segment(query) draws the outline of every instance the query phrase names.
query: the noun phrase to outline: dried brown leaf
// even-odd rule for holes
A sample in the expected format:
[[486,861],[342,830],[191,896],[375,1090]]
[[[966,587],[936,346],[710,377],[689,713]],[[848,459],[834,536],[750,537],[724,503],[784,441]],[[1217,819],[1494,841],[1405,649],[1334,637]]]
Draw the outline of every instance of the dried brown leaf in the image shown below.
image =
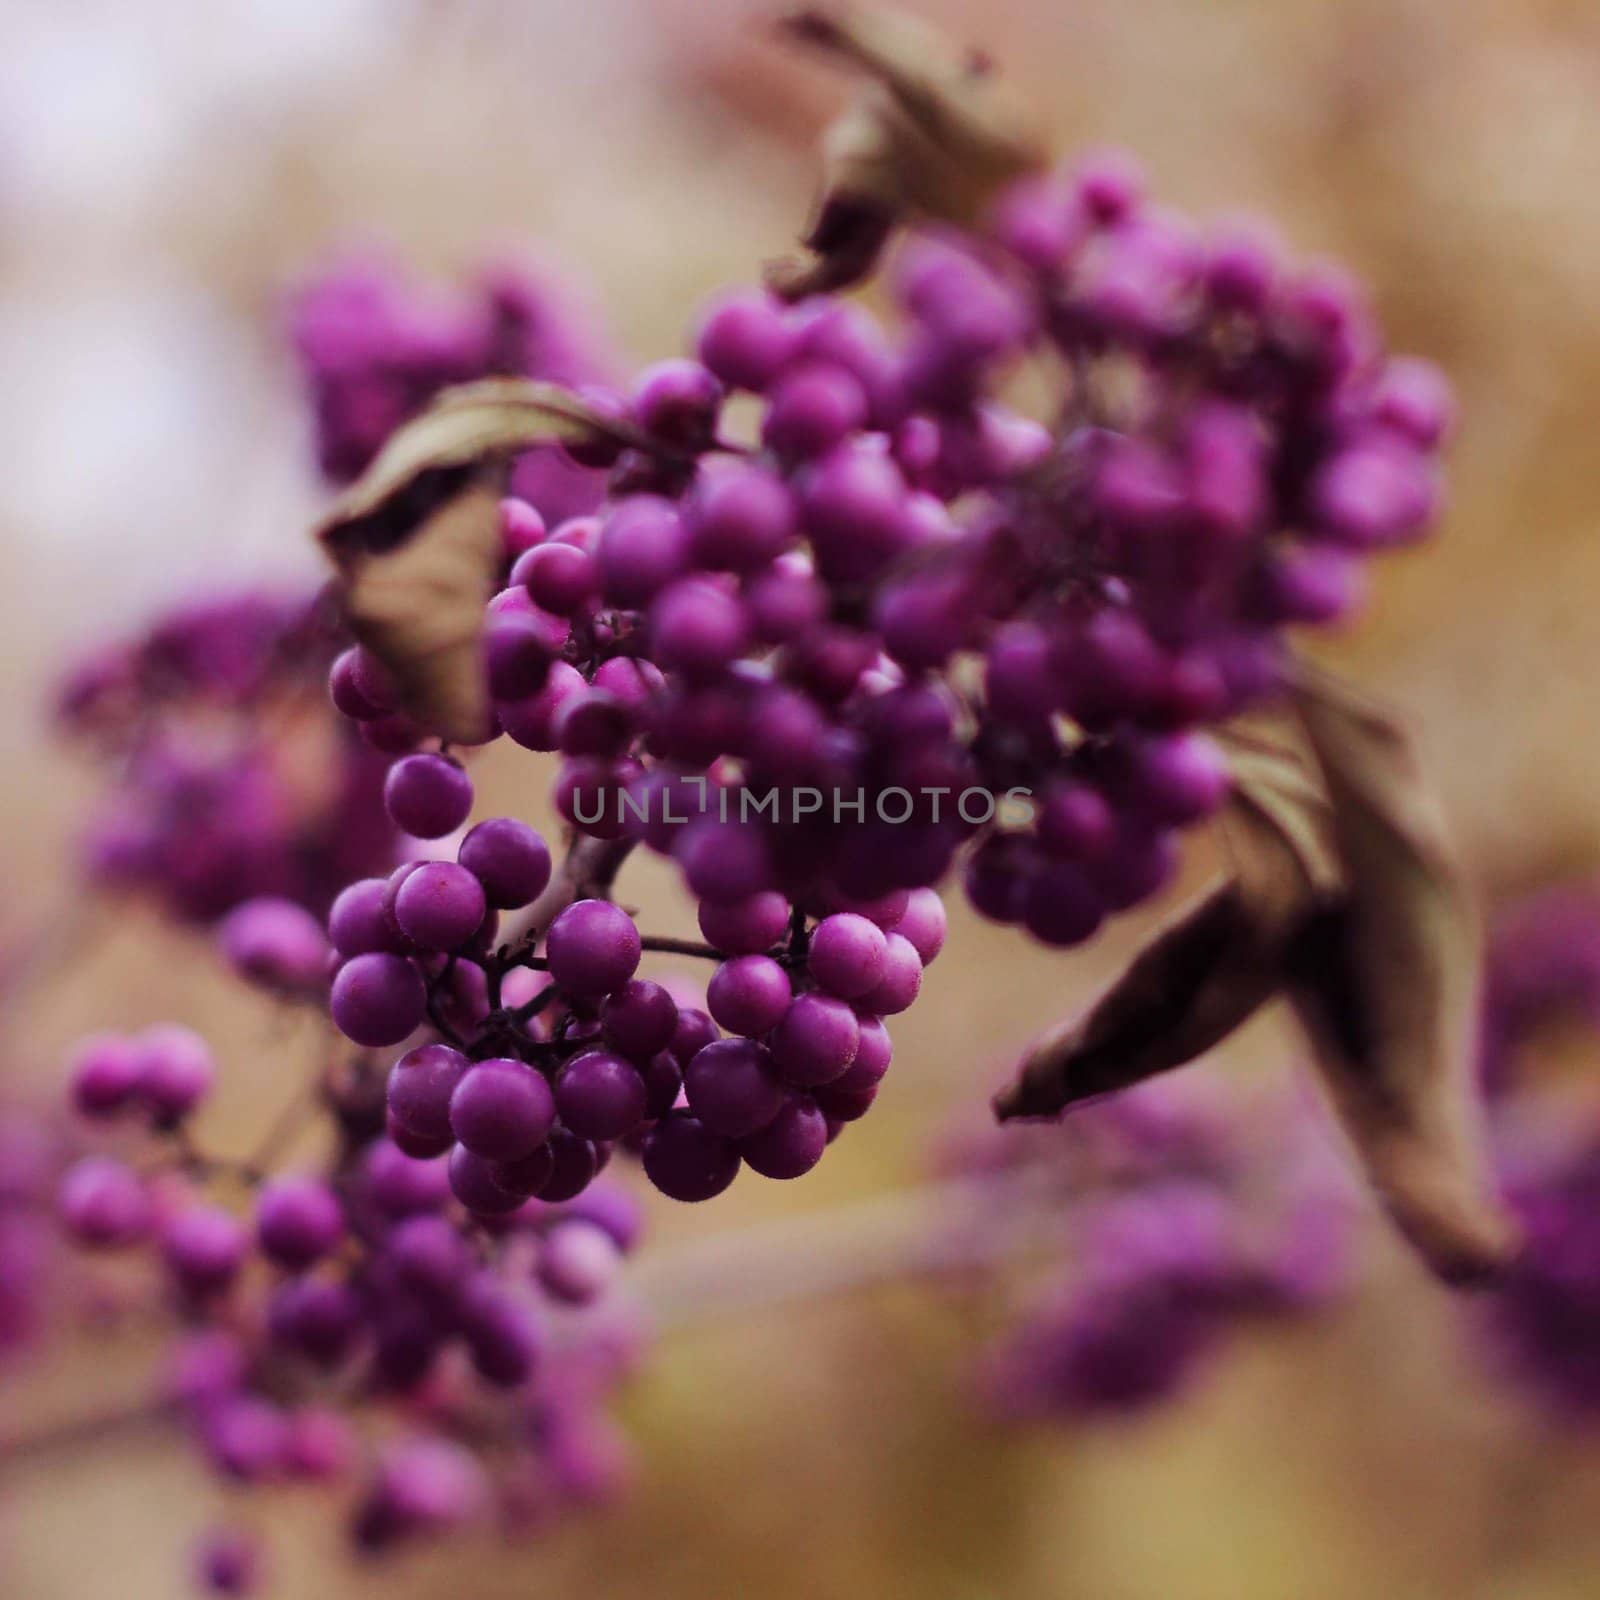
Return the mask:
[[1086,1015],[1052,1029],[1030,1049],[1014,1082],[996,1099],[1000,1117],[1052,1115],[1084,1099],[1126,1087],[1193,1060],[1243,1026],[1282,986],[1285,960],[1308,915],[1339,888],[1339,870],[1332,845],[1329,805],[1316,776],[1296,753],[1274,742],[1256,739],[1230,747],[1235,790],[1223,826],[1235,870],[1160,929]]
[[500,481],[509,458],[533,446],[618,434],[618,427],[557,386],[520,379],[491,379],[444,391],[423,413],[397,430],[362,477],[343,494],[315,533],[337,568],[338,599],[353,633],[386,667],[397,685],[400,708],[443,737],[470,743],[488,735],[490,707],[481,652],[484,605],[492,590],[500,557],[497,507]]
[[1313,916],[1297,939],[1289,987],[1338,1114],[1376,1190],[1397,1224],[1441,1274],[1457,1280],[1481,1276],[1503,1263],[1513,1245],[1513,1228],[1491,1197],[1472,1075],[1472,1040],[1481,952],[1478,922],[1453,856],[1439,804],[1420,774],[1411,738],[1393,715],[1328,677],[1306,670],[1295,687],[1295,706],[1323,775],[1346,886],[1340,899]]
[[1256,917],[1238,879],[1222,881],[1160,929],[1085,1015],[1051,1029],[1030,1048],[1012,1082],[994,1100],[1000,1119],[1054,1115],[1083,1100],[1123,1089],[1196,1058],[1242,1026],[1281,986],[1282,931]]
[[341,496],[314,532],[337,565],[352,555],[386,549],[406,534],[448,495],[431,492],[441,479],[458,488],[463,474],[539,445],[581,441],[599,436],[620,437],[633,446],[644,441],[558,385],[522,378],[491,378],[443,390],[425,410],[396,430],[364,473]]
[[783,25],[793,36],[823,49],[873,80],[859,102],[837,120],[824,139],[824,183],[803,241],[806,254],[771,266],[768,279],[775,291],[789,299],[845,287],[869,274],[896,223],[913,214],[971,223],[1002,185],[1044,163],[1048,151],[1039,124],[979,54],[958,48],[928,24],[904,14],[815,5],[792,12]]

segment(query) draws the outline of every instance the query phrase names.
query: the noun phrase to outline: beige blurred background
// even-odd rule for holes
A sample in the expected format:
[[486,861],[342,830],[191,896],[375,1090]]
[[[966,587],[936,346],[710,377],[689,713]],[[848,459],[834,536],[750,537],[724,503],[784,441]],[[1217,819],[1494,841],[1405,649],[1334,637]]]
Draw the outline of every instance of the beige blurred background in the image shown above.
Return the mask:
[[[576,274],[634,358],[672,353],[699,298],[781,250],[804,214],[814,171],[810,144],[840,85],[772,47],[747,0],[9,0],[0,29],[0,625],[7,940],[38,922],[71,929],[84,953],[8,1013],[4,1052],[11,1085],[46,1084],[67,1041],[87,1027],[177,1016],[211,1032],[231,1072],[207,1132],[221,1146],[281,1102],[294,1063],[266,1008],[232,990],[202,947],[134,913],[75,920],[61,865],[84,775],[45,743],[38,700],[60,655],[198,583],[313,570],[301,533],[317,497],[275,316],[283,284],[334,246],[374,239],[438,273],[505,245],[531,248]],[[1350,1310],[1308,1331],[1243,1341],[1191,1401],[1124,1429],[1000,1429],[977,1416],[967,1386],[971,1315],[937,1288],[896,1286],[701,1322],[668,1335],[624,1406],[638,1443],[637,1485],[624,1505],[510,1550],[478,1542],[375,1571],[347,1569],[334,1530],[303,1501],[276,1511],[282,1595],[564,1595],[972,1600],[1342,1600],[1349,1596],[1578,1599],[1600,1593],[1600,1446],[1540,1434],[1516,1401],[1486,1386],[1462,1339],[1462,1309],[1378,1237],[1370,1285]],[[1434,548],[1386,564],[1372,615],[1339,653],[1425,718],[1427,749],[1486,894],[1600,861],[1600,410],[1600,7],[1591,0],[925,0],[914,6],[989,48],[1050,113],[1062,147],[1115,140],[1143,156],[1162,197],[1196,212],[1266,210],[1305,251],[1343,256],[1368,279],[1396,344],[1442,361],[1465,409],[1445,530]],[[876,1110],[803,1185],[747,1185],[695,1215],[658,1211],[658,1245],[815,1212],[817,1250],[829,1249],[832,1209],[916,1182],[929,1135],[985,1094],[997,1060],[1109,970],[1114,949],[1063,961],[962,915],[923,1001],[895,1027],[898,1065]],[[215,1493],[178,1445],[137,1437],[0,1484],[0,1593],[22,1600],[154,1600],[182,1593],[182,1552]],[[8,1416],[50,1417],[134,1392],[150,1352],[133,1345],[57,1352],[0,1394]],[[529,756],[493,752],[483,763],[483,800],[537,812],[544,776]],[[664,876],[633,890],[662,931],[681,931]],[[1273,1069],[1291,1046],[1269,1021],[1235,1053]]]

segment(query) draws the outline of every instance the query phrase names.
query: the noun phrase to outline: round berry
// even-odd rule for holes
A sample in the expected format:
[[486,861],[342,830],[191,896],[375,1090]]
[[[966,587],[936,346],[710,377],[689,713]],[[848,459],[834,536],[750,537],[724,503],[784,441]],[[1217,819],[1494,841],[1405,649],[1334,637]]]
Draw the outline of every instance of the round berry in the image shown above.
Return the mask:
[[396,826],[417,838],[437,838],[450,834],[466,820],[473,802],[473,785],[462,767],[456,761],[434,754],[407,755],[391,767],[385,782],[385,805]]
[[670,993],[662,985],[646,980],[634,979],[610,994],[602,1005],[600,1017],[603,1037],[612,1048],[634,1061],[644,1061],[666,1049],[673,1039],[678,1023],[678,1008]]
[[841,998],[852,999],[865,995],[881,980],[884,971],[886,940],[883,931],[867,918],[855,913],[839,913],[823,919],[812,933],[808,958],[809,970],[821,988]]
[[449,1124],[461,1146],[487,1162],[504,1162],[520,1158],[545,1141],[553,1126],[556,1110],[550,1088],[541,1075],[521,1062],[506,1058],[495,1058],[473,1064],[458,1082],[449,1100]]
[[773,1031],[770,1046],[779,1075],[787,1082],[801,1087],[811,1087],[837,1079],[849,1068],[857,1053],[861,1026],[855,1011],[845,1002],[829,995],[813,993],[796,998]]
[[672,1112],[646,1133],[642,1147],[642,1161],[646,1177],[661,1193],[683,1202],[703,1202],[725,1191],[737,1175],[742,1158],[734,1141],[711,1132],[694,1116],[684,1112]]
[[555,1104],[564,1125],[575,1134],[591,1140],[609,1140],[622,1137],[637,1128],[646,1114],[647,1099],[645,1083],[636,1067],[622,1057],[603,1050],[592,1050],[575,1057],[562,1068],[555,1085]]
[[392,954],[375,952],[354,956],[339,969],[331,989],[330,1008],[334,1022],[352,1042],[371,1048],[397,1044],[424,1020],[427,998],[423,977],[409,960]]
[[768,1048],[746,1038],[717,1040],[698,1051],[684,1070],[684,1089],[691,1111],[710,1131],[731,1138],[744,1137],[767,1125],[784,1105],[785,1094]]
[[767,1127],[739,1142],[739,1152],[745,1164],[761,1175],[773,1179],[792,1179],[802,1176],[819,1162],[828,1142],[826,1118],[813,1101],[799,1096],[788,1101]]
[[344,1233],[344,1213],[338,1197],[327,1184],[307,1177],[284,1177],[263,1187],[256,1204],[256,1235],[263,1253],[278,1265],[299,1272],[330,1253],[337,1246]]
[[765,955],[745,955],[719,965],[707,988],[707,1005],[713,1018],[730,1033],[759,1037],[776,1026],[789,1008],[792,992],[789,976],[778,963]]
[[631,919],[618,907],[604,900],[582,900],[564,909],[552,922],[545,945],[549,972],[555,982],[575,995],[598,996],[616,991],[632,977],[641,959],[641,939]]

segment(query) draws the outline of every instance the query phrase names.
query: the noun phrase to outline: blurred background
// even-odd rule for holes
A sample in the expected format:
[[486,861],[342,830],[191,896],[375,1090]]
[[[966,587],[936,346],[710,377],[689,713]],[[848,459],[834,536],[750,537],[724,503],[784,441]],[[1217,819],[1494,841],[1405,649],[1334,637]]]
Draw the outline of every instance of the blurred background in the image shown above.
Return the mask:
[[[92,779],[48,739],[44,708],[63,659],[196,587],[313,575],[305,529],[321,499],[282,316],[285,291],[334,251],[374,245],[428,275],[523,251],[566,272],[631,362],[676,353],[697,303],[786,248],[809,204],[816,134],[843,90],[824,69],[776,49],[748,0],[134,0],[9,0],[0,29],[0,623],[6,886],[0,922],[12,962],[43,940],[69,952],[9,1006],[0,1062],[8,1095],[48,1089],[67,1042],[88,1028],[179,1017],[208,1032],[231,1073],[209,1123],[221,1143],[271,1112],[290,1066],[268,1007],[227,984],[200,943],[139,908],[83,902],[66,864]],[[881,1284],[676,1318],[625,1400],[635,1482],[618,1505],[510,1548],[476,1541],[374,1571],[349,1567],[333,1528],[286,1500],[279,1562],[281,1594],[716,1596],[927,1596],[939,1600],[1591,1596],[1600,1562],[1600,1443],[1549,1426],[1483,1375],[1461,1338],[1466,1311],[1376,1233],[1376,1263],[1351,1304],[1303,1329],[1242,1341],[1185,1401],[1124,1425],[997,1424],[972,1403],[970,1312],[927,1285]],[[1385,565],[1367,622],[1333,653],[1417,713],[1476,882],[1491,899],[1600,863],[1600,626],[1600,312],[1600,10],[1589,0],[916,0],[910,8],[985,46],[1049,115],[1060,149],[1114,141],[1138,152],[1160,197],[1195,213],[1266,212],[1304,253],[1340,256],[1368,281],[1394,347],[1434,357],[1456,382],[1464,416],[1441,538]],[[898,1066],[874,1114],[806,1184],[744,1185],[704,1213],[651,1212],[660,1252],[784,1222],[783,1247],[810,1261],[848,1244],[859,1205],[925,1180],[929,1141],[982,1099],[1014,1046],[1104,979],[1139,927],[1067,960],[982,924],[952,901],[952,942],[919,1006],[895,1024]],[[179,1593],[181,1552],[213,1488],[176,1444],[134,1435],[0,1483],[0,1592],[25,1600],[154,1599]],[[44,1354],[0,1385],[5,1417],[52,1417],[129,1392],[148,1357],[137,1337]],[[539,816],[547,773],[533,757],[496,749],[481,764],[485,801]],[[1287,1071],[1293,1040],[1269,1018],[1231,1051],[1240,1071]],[[690,932],[662,872],[632,891],[661,931]]]

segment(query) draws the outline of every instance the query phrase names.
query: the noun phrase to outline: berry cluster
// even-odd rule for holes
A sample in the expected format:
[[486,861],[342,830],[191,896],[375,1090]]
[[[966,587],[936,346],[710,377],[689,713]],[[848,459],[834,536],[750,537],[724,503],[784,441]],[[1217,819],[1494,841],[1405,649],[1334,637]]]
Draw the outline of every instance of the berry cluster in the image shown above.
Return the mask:
[[[498,919],[537,903],[553,879],[550,851],[538,833],[515,818],[483,820],[461,836],[455,860],[409,861],[387,876],[351,884],[334,903],[327,930],[338,962],[329,999],[334,1020],[346,1037],[366,1048],[394,1047],[427,1023],[436,1037],[400,1055],[387,1078],[389,1136],[419,1161],[446,1156],[450,1185],[460,1202],[481,1218],[507,1214],[531,1198],[565,1201],[585,1190],[619,1141],[639,1155],[648,1179],[680,1201],[708,1200],[728,1187],[743,1164],[770,1178],[795,1178],[815,1167],[831,1137],[871,1105],[892,1055],[883,1017],[909,1007],[945,935],[944,909],[932,891],[905,892],[813,920],[772,891],[701,902],[700,922],[709,944],[643,938],[628,914],[605,898],[576,899],[501,943]],[[442,754],[414,753],[393,764],[385,791],[391,816],[408,834],[436,839],[460,829],[472,807],[472,783],[460,765]],[[704,957],[714,965],[702,998],[637,975],[646,949]],[[335,668],[336,695],[355,683],[371,692],[372,665],[352,651]]]
[[1045,1285],[1026,1300],[986,1353],[980,1372],[983,1397],[1002,1414],[1015,1417],[1116,1415],[1155,1406],[1186,1390],[1237,1327],[1314,1315],[1350,1289],[1353,1277],[1354,1194],[1334,1153],[1299,1106],[1272,1096],[1244,1108],[1202,1072],[1156,1081],[1090,1107],[1057,1126],[1000,1136],[993,1130],[954,1139],[943,1154],[944,1170],[980,1180],[970,1222],[978,1230],[1017,1229],[1026,1218],[1043,1219],[1058,1239]]
[[[320,1102],[339,1130],[338,1149],[323,1172],[273,1172],[269,1149],[237,1162],[202,1153],[188,1124],[216,1074],[207,1046],[190,1031],[168,1025],[129,1039],[106,1036],[85,1043],[71,1070],[76,1109],[94,1122],[145,1121],[165,1150],[140,1164],[101,1153],[80,1158],[60,1178],[58,1212],[71,1238],[97,1254],[145,1253],[183,1331],[167,1362],[157,1401],[181,1420],[222,1482],[247,1487],[306,1482],[349,1488],[351,1537],[366,1551],[449,1530],[497,1509],[513,1525],[533,1525],[562,1505],[605,1495],[625,1463],[603,1405],[637,1343],[628,1304],[615,1292],[620,1264],[639,1234],[638,1210],[621,1190],[598,1184],[573,1206],[527,1205],[487,1227],[455,1206],[443,1162],[416,1159],[381,1135],[381,1079],[366,1071],[326,1076]],[[251,1537],[232,1525],[207,1537],[196,1557],[198,1575],[214,1593],[244,1593],[253,1585],[260,1556]],[[363,1421],[400,1423],[363,1443]],[[224,1201],[230,1188],[246,1197],[245,1208]]]
[[1483,1064],[1495,1114],[1494,1130],[1502,1181],[1525,1234],[1524,1248],[1483,1310],[1489,1349],[1495,1363],[1541,1402],[1551,1420],[1566,1426],[1592,1426],[1600,1411],[1600,1129],[1592,1091],[1535,1072],[1539,1033],[1558,1019],[1573,1019],[1590,1032],[1600,1026],[1600,897],[1593,884],[1561,884],[1528,896],[1504,910],[1495,921],[1486,982]]
[[[321,471],[332,483],[347,482],[363,471],[396,428],[416,414],[441,388],[492,375],[527,375],[574,386],[601,379],[615,366],[601,332],[588,325],[572,291],[549,275],[503,265],[487,267],[453,297],[410,283],[390,263],[364,257],[333,266],[299,287],[289,303],[289,333],[303,372],[313,419],[315,451]],[[604,481],[553,450],[527,455],[518,469],[517,492],[554,515],[573,515],[591,508],[599,499]]]
[[90,879],[108,889],[147,893],[180,918],[208,923],[249,897],[274,894],[323,910],[343,882],[392,862],[395,841],[381,805],[383,758],[320,715],[321,684],[339,643],[339,629],[325,604],[300,596],[248,591],[183,604],[131,638],[97,648],[68,669],[56,694],[56,725],[94,758],[106,789],[82,844]]
[[[1358,602],[1363,558],[1421,536],[1437,502],[1435,455],[1450,426],[1449,391],[1426,363],[1380,358],[1375,328],[1352,284],[1331,269],[1294,267],[1266,238],[1231,230],[1205,239],[1145,202],[1130,165],[1106,157],[1005,193],[984,230],[913,239],[894,281],[908,328],[897,341],[857,306],[821,295],[789,308],[760,293],[723,299],[701,321],[695,356],[649,367],[626,396],[587,395],[633,432],[570,447],[583,464],[612,469],[600,513],[546,527],[516,498],[505,504],[506,583],[487,604],[487,662],[499,736],[562,755],[555,801],[579,832],[669,849],[697,897],[725,906],[771,892],[821,914],[937,883],[965,847],[967,892],[980,911],[1061,947],[1086,941],[1106,916],[1156,894],[1175,870],[1174,833],[1217,812],[1231,786],[1224,752],[1204,734],[1278,687],[1285,626],[1337,622]],[[335,676],[338,703],[400,744],[374,664],[355,656]],[[1003,385],[1031,371],[1057,381],[1048,427],[1001,404]],[[743,390],[759,400],[754,439],[731,438],[727,401]]]

